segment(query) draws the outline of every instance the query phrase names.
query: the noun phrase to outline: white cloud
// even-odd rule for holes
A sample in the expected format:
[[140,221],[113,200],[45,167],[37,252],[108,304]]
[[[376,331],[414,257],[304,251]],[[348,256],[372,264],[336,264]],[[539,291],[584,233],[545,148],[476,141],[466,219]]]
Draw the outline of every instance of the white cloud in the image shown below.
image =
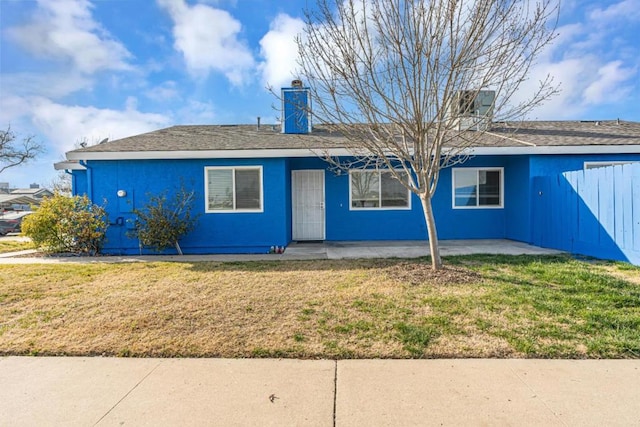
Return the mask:
[[182,53],[189,72],[197,76],[206,76],[211,70],[224,74],[231,83],[238,86],[244,84],[255,63],[252,55],[246,44],[238,38],[242,28],[241,23],[225,11],[201,4],[190,6],[186,4],[184,0],[158,0],[158,4],[168,12],[174,22],[173,34],[175,39],[174,48]]
[[[258,69],[262,76],[263,85],[277,88],[284,85],[288,86],[291,80],[304,77],[299,65],[300,58],[296,38],[300,39],[303,44],[303,49],[314,49],[307,42],[307,36],[305,32],[306,22],[302,19],[293,17],[282,12],[274,18],[270,25],[270,29],[262,38],[259,43],[261,48],[261,56],[265,59],[259,65]],[[345,1],[344,7],[348,9],[352,7],[356,17],[355,22],[345,25],[347,31],[358,32],[365,24],[363,19],[368,22],[367,32],[371,40],[376,44],[378,27],[374,24],[371,10],[365,14],[365,8],[369,0],[357,0],[352,5]],[[318,34],[316,38],[322,40],[326,46],[326,52],[332,52],[336,57],[341,55],[341,50],[337,45],[338,41],[327,33],[331,30],[326,22],[315,22],[313,28]],[[322,68],[321,75],[332,75],[329,64],[322,64],[320,60],[316,65]],[[316,70],[306,69],[304,73],[315,74]],[[336,15],[335,19],[336,25],[340,26],[340,17]],[[385,9],[383,1],[380,8]]]
[[175,81],[166,81],[156,86],[149,89],[144,93],[146,97],[156,102],[165,102],[179,98],[179,92]]
[[635,75],[638,71],[633,69],[624,67],[621,61],[612,61],[600,67],[597,73],[597,77],[584,91],[584,99],[586,103],[593,104],[612,102],[624,97],[630,92],[631,88],[625,83]]
[[41,96],[49,98],[60,98],[78,91],[90,89],[93,85],[93,81],[84,75],[77,73],[20,72],[16,73],[2,74],[3,90],[3,96],[12,93],[24,96]]
[[86,140],[90,142],[98,141],[108,137],[112,140],[143,133],[163,127],[169,124],[169,118],[163,115],[139,112],[135,106],[135,99],[128,98],[125,110],[103,109],[93,107],[73,106],[56,103],[46,98],[36,98],[32,101],[32,120],[35,126],[49,141],[50,149],[61,154],[74,148],[74,144],[79,141]]
[[[520,101],[533,93],[535,85],[548,74],[554,77],[554,83],[560,83],[560,93],[548,100],[534,111],[531,119],[548,119],[552,120],[575,119],[585,119],[584,115],[593,107],[621,103],[628,96],[632,89],[633,77],[637,75],[637,70],[625,67],[620,60],[603,64],[597,55],[586,55],[574,58],[566,58],[559,61],[541,63],[532,69],[529,80],[522,85],[520,93],[516,100]],[[605,119],[609,117],[594,117],[594,119]]]
[[217,115],[211,103],[206,103],[195,100],[191,100],[176,112],[176,116],[180,123],[199,124],[212,124],[216,118]]
[[532,94],[534,84],[548,74],[553,76],[555,82],[561,84],[561,92],[534,111],[530,118],[543,119],[583,119],[587,113],[590,119],[605,119],[609,117],[599,117],[599,111],[609,111],[599,107],[621,105],[629,102],[634,89],[638,89],[640,64],[637,59],[638,50],[636,42],[619,32],[616,23],[625,20],[637,19],[640,8],[640,0],[625,0],[611,5],[604,9],[595,9],[579,23],[571,23],[558,28],[559,36],[551,46],[541,55],[539,63],[531,70],[530,79],[522,87],[518,97]]
[[127,60],[131,55],[121,43],[113,39],[93,18],[91,12],[91,4],[86,0],[38,0],[38,8],[31,22],[25,25],[8,28],[7,33],[32,54],[44,58],[51,58],[70,62],[77,71],[87,74],[91,74],[101,70],[117,70],[130,69]]
[[4,94],[0,98],[0,129],[10,125],[14,127],[16,123],[23,123],[26,116],[30,113],[31,105],[27,98],[10,94],[6,95]]
[[277,88],[288,83],[292,79],[297,77],[295,71],[297,64],[298,52],[295,38],[303,32],[304,23],[301,19],[293,18],[286,14],[280,14],[271,22],[269,32],[260,40],[261,52],[262,56],[265,60],[259,65],[259,69],[262,75],[263,84]]
[[579,38],[583,36],[585,32],[584,25],[580,23],[576,23],[572,24],[567,24],[556,29],[557,36],[551,44],[543,52],[541,57],[546,59],[551,57],[558,52],[562,53],[567,45],[575,42]]
[[170,125],[172,118],[166,115],[140,112],[137,108],[136,99],[132,97],[127,98],[124,109],[120,110],[67,105],[55,102],[47,98],[10,96],[12,97],[0,99],[0,120],[5,124],[10,123],[13,130],[22,137],[32,135],[45,146],[45,152],[34,161],[20,167],[8,169],[0,178],[4,182],[9,182],[13,185],[24,186],[34,182],[48,185],[55,174],[53,163],[62,160],[65,152],[74,149],[79,142],[84,141],[96,143],[107,137],[112,140],[147,132]]
[[624,0],[622,1],[611,5],[604,9],[598,8],[592,11],[590,15],[590,19],[596,22],[611,23],[617,24],[621,20],[629,20],[631,21],[640,19],[640,0]]
[[556,62],[548,62],[540,63],[532,69],[529,78],[521,87],[515,101],[523,101],[533,94],[540,81],[544,80],[548,74],[554,77],[553,84],[560,84],[560,92],[535,109],[530,119],[537,119],[560,120],[581,117],[586,108],[582,101],[582,93],[584,89],[584,80],[588,78],[590,72],[588,68],[589,58],[580,59],[566,59]]

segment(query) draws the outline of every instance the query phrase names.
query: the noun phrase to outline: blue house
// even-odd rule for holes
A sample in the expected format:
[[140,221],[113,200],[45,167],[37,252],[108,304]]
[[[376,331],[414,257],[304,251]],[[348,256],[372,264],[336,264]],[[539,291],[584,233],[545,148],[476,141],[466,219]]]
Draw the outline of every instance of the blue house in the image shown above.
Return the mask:
[[[68,152],[66,161],[55,166],[71,173],[74,194],[87,194],[93,202],[106,205],[110,221],[104,252],[114,254],[139,254],[139,243],[126,235],[134,217],[133,210],[144,205],[149,195],[176,191],[182,185],[196,192],[195,212],[201,214],[196,229],[180,242],[184,253],[265,253],[274,245],[283,246],[295,241],[427,240],[427,233],[419,200],[382,170],[358,170],[337,174],[317,154],[321,151],[336,156],[346,156],[345,141],[341,136],[311,124],[300,105],[311,105],[306,88],[283,88],[283,96],[296,100],[283,105],[285,119],[282,126],[250,125],[192,125],[176,126]],[[490,132],[469,152],[470,159],[458,166],[442,170],[433,203],[439,239],[509,239],[573,251],[575,238],[570,244],[548,243],[540,230],[541,218],[557,218],[561,215],[547,199],[542,210],[543,190],[538,188],[540,178],[556,179],[568,171],[590,171],[617,165],[627,172],[640,161],[640,123],[616,121],[546,121],[517,123],[492,123]],[[630,253],[640,252],[640,209],[631,217],[632,208],[640,196],[640,178],[634,174],[628,187],[632,200],[621,235],[631,243]],[[631,259],[626,251],[616,252],[616,242],[604,253],[608,258]],[[607,239],[598,231],[597,246]]]

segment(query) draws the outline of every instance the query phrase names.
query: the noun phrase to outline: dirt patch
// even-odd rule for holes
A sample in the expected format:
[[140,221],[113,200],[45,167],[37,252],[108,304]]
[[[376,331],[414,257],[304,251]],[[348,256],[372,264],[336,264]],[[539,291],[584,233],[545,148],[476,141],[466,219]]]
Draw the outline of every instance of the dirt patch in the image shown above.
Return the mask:
[[425,263],[405,262],[401,262],[388,267],[384,270],[390,279],[414,285],[430,284],[437,285],[464,284],[475,283],[481,281],[481,276],[476,272],[460,266],[445,265],[440,270],[433,270],[430,264]]
[[467,357],[476,358],[514,358],[523,357],[524,355],[514,350],[513,348],[505,339],[477,332],[470,335],[465,335],[445,336],[440,339],[432,346],[427,350],[426,357],[439,358],[463,358]]
[[614,266],[601,266],[600,268],[616,278],[630,282],[637,285],[640,285],[640,275],[637,271],[633,270],[620,270]]

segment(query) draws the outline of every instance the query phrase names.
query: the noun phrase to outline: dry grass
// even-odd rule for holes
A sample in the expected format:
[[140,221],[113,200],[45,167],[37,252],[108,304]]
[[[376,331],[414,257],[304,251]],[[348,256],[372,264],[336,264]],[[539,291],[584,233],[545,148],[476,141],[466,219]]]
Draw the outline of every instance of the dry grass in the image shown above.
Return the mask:
[[0,253],[6,253],[19,251],[31,249],[35,249],[35,247],[31,241],[27,241],[7,240],[4,239],[0,241]]
[[638,268],[626,263],[610,262],[596,261],[598,262],[593,262],[594,268],[612,276],[635,284],[640,286],[640,273]]
[[[381,260],[220,263],[174,263],[0,266],[0,354],[232,357],[370,358],[439,357],[637,357],[638,348],[626,343],[640,337],[632,333],[611,344],[606,341],[594,346],[592,342],[611,335],[611,330],[579,329],[586,320],[571,309],[548,312],[534,306],[540,295],[519,294],[523,285],[497,276],[530,274],[516,271],[522,263],[505,261],[494,269],[484,267],[496,264],[472,257],[458,259],[436,275],[421,261]],[[621,314],[640,323],[640,302]],[[558,296],[552,286],[535,287],[535,292],[546,292],[552,300]]]

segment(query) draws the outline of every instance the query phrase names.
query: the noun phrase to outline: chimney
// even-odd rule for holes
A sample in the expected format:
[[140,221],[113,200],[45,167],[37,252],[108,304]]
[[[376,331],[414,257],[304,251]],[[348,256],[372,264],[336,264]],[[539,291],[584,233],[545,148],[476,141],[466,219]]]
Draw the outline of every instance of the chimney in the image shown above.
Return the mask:
[[287,88],[282,88],[281,92],[282,106],[282,133],[289,134],[303,134],[310,133],[312,128],[311,117],[311,101],[309,88],[304,87],[301,80],[296,79],[291,82],[291,87]]

